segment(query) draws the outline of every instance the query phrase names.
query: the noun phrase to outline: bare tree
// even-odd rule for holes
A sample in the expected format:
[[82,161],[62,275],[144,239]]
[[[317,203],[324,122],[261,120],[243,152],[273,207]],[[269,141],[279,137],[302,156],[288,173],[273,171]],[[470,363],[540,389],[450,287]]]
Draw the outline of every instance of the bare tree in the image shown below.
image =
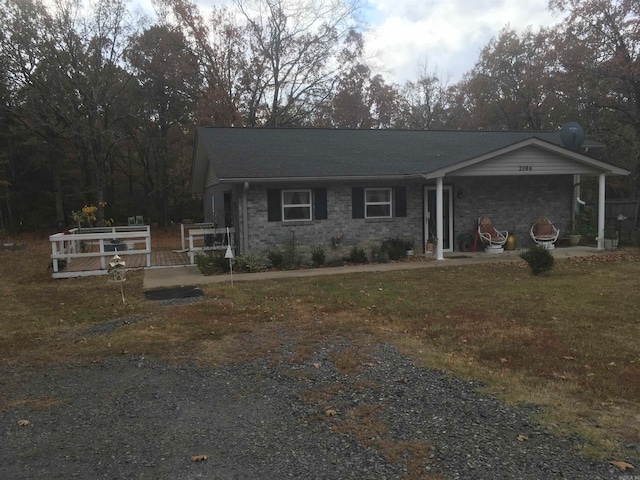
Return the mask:
[[447,128],[449,121],[449,93],[446,82],[441,80],[437,71],[429,72],[427,62],[419,66],[418,80],[406,82],[402,89],[401,94],[403,100],[401,109],[400,126],[411,129],[442,129]]
[[257,0],[251,1],[237,0],[238,7],[246,19],[249,38],[249,61],[253,81],[247,85],[253,109],[261,113],[254,115],[255,122],[273,126],[299,124],[330,96],[337,77],[345,66],[338,60],[344,49],[348,49],[354,39],[351,33],[355,26],[353,5],[339,0]]

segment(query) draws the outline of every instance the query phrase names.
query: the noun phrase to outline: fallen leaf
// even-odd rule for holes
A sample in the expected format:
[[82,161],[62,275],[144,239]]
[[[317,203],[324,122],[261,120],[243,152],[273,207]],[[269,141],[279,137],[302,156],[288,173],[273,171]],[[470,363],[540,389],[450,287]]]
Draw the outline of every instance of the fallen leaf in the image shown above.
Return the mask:
[[575,360],[575,357],[571,356],[563,356],[562,359],[567,360]]
[[615,466],[620,469],[620,470],[625,471],[628,469],[632,469],[636,468],[633,465],[626,462],[620,461],[610,461],[609,463]]
[[313,367],[317,369],[318,368],[320,368],[320,363],[313,363]]
[[337,411],[333,409],[329,409],[325,411],[325,415],[328,416],[335,416],[337,415]]
[[372,367],[376,366],[373,364],[375,363],[366,362],[368,363],[363,363],[363,366]]
[[197,462],[204,461],[208,459],[208,455],[195,455],[190,457],[192,462]]
[[517,439],[519,442],[523,442],[529,439],[525,436],[521,434],[519,435],[518,435]]
[[407,378],[403,377],[398,380],[399,383],[407,384],[410,381]]
[[509,362],[510,361],[506,358],[500,358],[499,361],[504,364]]
[[19,420],[18,422],[18,426],[23,427],[28,425],[31,423],[27,420]]

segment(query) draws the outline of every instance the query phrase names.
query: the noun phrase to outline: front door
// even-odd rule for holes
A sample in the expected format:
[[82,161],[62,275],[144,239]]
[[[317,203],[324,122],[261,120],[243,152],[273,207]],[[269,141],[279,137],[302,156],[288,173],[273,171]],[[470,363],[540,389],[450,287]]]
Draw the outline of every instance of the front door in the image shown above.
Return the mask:
[[[452,220],[453,216],[452,186],[443,186],[443,252],[453,252],[453,224]],[[424,214],[425,223],[424,228],[425,242],[430,237],[436,237],[436,187],[424,187]]]

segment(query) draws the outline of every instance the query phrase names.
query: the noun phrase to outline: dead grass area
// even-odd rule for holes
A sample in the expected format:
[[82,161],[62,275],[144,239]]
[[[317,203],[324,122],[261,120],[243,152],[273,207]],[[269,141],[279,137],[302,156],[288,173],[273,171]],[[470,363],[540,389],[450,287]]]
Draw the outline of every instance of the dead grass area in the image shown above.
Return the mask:
[[[578,433],[584,440],[584,451],[600,459],[629,454],[624,445],[637,445],[640,437],[640,320],[636,312],[640,301],[640,254],[635,250],[586,258],[559,260],[551,274],[533,277],[524,263],[439,268],[363,274],[207,286],[205,300],[173,306],[144,300],[142,289],[143,272],[131,273],[125,285],[126,304],[122,304],[119,288],[100,277],[52,280],[48,269],[50,248],[46,239],[33,238],[25,250],[0,251],[0,292],[4,301],[0,318],[0,367],[15,370],[74,362],[90,362],[120,355],[147,355],[176,362],[193,361],[214,365],[266,357],[276,362],[307,362],[327,337],[345,337],[353,347],[330,358],[344,376],[368,363],[376,342],[392,342],[425,367],[438,368],[486,383],[491,393],[513,403],[534,403],[544,406],[544,421],[562,433]],[[388,444],[384,436],[385,424],[373,404],[370,411],[354,410],[337,421],[335,426],[367,440],[388,457],[403,456],[414,478],[422,478],[424,461],[430,455],[427,443]],[[103,334],[85,335],[88,328],[116,319],[142,315],[146,319]],[[331,404],[332,391],[302,393],[304,400],[324,406]],[[176,248],[175,231],[167,231],[164,248]],[[153,234],[154,243],[163,237]]]
[[360,405],[354,408],[349,409],[343,417],[337,416],[328,416],[336,420],[331,428],[334,432],[354,434],[361,444],[371,447],[382,454],[389,463],[405,463],[407,472],[401,478],[405,480],[435,480],[444,479],[443,475],[429,474],[428,466],[433,456],[433,448],[431,444],[423,440],[414,439],[397,441],[387,437],[388,427],[383,418],[384,414],[383,406],[375,405]]

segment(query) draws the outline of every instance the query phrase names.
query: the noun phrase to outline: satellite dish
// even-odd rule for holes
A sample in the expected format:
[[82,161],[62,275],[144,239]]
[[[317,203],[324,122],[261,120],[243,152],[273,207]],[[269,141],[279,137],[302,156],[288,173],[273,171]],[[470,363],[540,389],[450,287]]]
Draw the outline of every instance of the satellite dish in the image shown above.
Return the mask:
[[579,151],[585,140],[585,134],[583,128],[576,122],[569,122],[565,123],[561,129],[560,135],[563,146],[573,151]]

